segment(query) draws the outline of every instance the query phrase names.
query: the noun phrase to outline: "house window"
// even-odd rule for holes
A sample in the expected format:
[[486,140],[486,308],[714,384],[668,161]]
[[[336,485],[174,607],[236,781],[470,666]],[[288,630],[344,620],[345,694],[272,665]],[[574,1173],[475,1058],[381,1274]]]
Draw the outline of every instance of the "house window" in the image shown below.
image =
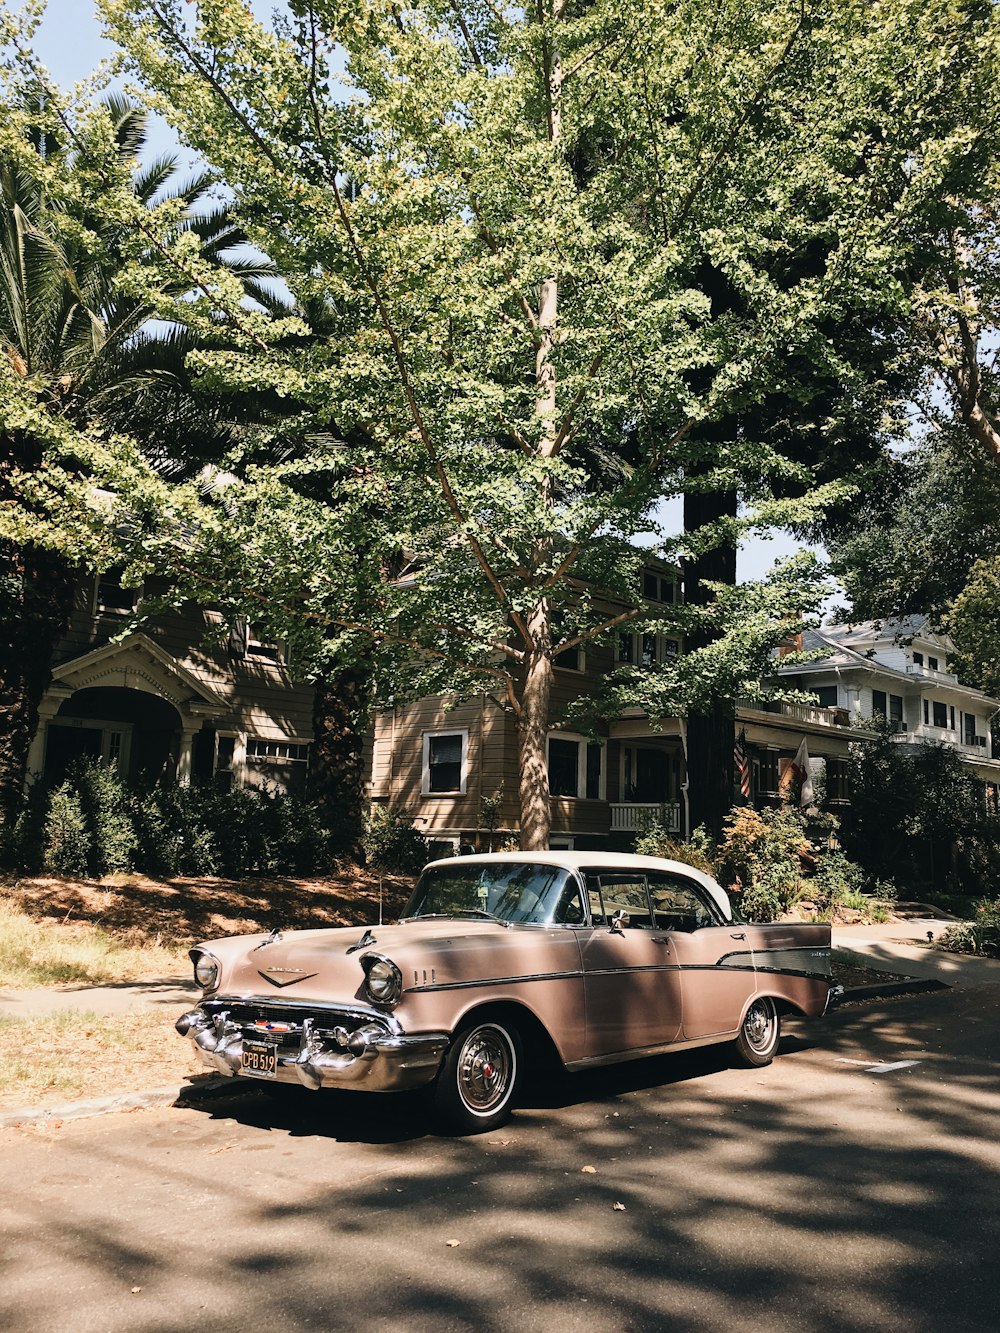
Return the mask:
[[248,737],[246,744],[246,757],[260,761],[307,763],[309,744],[297,742]]
[[913,664],[922,667],[924,664],[924,657],[922,652],[914,651],[912,655]]
[[923,722],[925,725],[929,725],[929,703],[926,698],[922,700],[923,714]]
[[618,640],[617,661],[624,663],[633,663],[635,659],[635,653],[634,649],[635,639],[633,635],[629,633],[621,633]]
[[947,729],[948,720],[947,715],[947,708],[944,703],[935,700],[932,705],[933,717],[933,725],[938,728]]
[[260,660],[265,660],[280,664],[285,661],[285,646],[280,642],[268,640],[265,636],[262,627],[251,622],[247,624],[245,653],[245,657]]
[[930,656],[927,660],[927,664],[930,670],[937,671],[939,668],[939,661],[937,657]]
[[955,709],[953,705],[949,707],[949,727],[953,732],[955,729]]
[[579,645],[557,654],[554,659],[554,666],[559,669],[579,672],[584,669],[584,655]]
[[655,665],[658,660],[657,649],[657,636],[652,633],[644,633],[641,637],[641,647],[640,662],[643,667],[649,667]]
[[826,686],[815,687],[812,691],[817,697],[818,702],[818,706],[826,708],[836,707],[838,704],[838,690],[836,685]]
[[463,730],[449,732],[425,734],[423,738],[423,758],[422,791],[424,795],[461,795],[466,793],[467,769],[468,731]]
[[887,694],[883,691],[873,690],[872,695],[872,710],[873,716],[879,716],[886,719],[887,713]]
[[122,587],[122,569],[111,569],[97,576],[95,584],[94,609],[95,614],[105,613],[116,614],[129,614],[135,610],[138,589]]
[[890,721],[899,722],[903,721],[903,700],[901,696],[893,695],[889,694],[889,709],[888,716]]
[[213,772],[216,785],[225,790],[229,790],[234,784],[234,777],[236,742],[236,735],[216,732],[215,739],[215,750],[213,764]]
[[563,734],[548,738],[548,759],[550,794],[559,797],[578,798],[582,796],[591,800],[602,799],[604,747],[598,743],[587,742],[582,738],[569,738]]
[[974,714],[962,713],[963,729],[963,739],[965,744],[969,746],[974,746],[976,741],[977,731],[977,720]]
[[618,636],[617,659],[620,663],[636,663],[645,668],[653,667],[660,663],[674,660],[681,654],[681,643],[679,639],[650,632],[635,635],[622,633]]
[[653,571],[646,571],[643,575],[643,594],[646,599],[663,603],[671,604],[678,600],[675,580],[671,577],[663,576]]

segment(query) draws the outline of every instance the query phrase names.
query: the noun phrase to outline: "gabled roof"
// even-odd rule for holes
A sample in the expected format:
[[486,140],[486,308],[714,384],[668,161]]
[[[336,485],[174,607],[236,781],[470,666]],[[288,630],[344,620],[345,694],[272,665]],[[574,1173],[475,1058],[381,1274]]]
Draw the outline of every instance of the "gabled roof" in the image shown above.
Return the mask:
[[143,633],[136,632],[119,641],[106,644],[79,657],[60,664],[52,670],[53,683],[73,691],[86,688],[103,687],[133,688],[165,698],[176,706],[184,705],[204,715],[221,714],[231,711],[227,700]]
[[903,617],[822,626],[819,632],[829,641],[834,642],[846,648],[867,649],[881,645],[896,645],[917,640],[937,647],[947,654],[955,651],[955,645],[947,635],[929,628],[929,618],[925,615],[912,615]]

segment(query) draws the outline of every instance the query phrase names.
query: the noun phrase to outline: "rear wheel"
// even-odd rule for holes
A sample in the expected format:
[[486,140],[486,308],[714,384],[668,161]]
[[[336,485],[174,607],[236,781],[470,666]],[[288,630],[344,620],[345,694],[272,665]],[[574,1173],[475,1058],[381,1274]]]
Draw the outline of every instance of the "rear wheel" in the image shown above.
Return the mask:
[[777,1050],[780,1040],[780,1018],[773,1000],[768,997],[762,997],[751,1004],[745,1015],[735,1045],[740,1062],[751,1067],[763,1067],[770,1063]]
[[511,1115],[514,1096],[520,1074],[522,1046],[516,1027],[504,1020],[474,1020],[460,1026],[456,1033],[431,1092],[432,1108],[439,1121],[449,1130],[464,1134],[490,1131],[505,1123]]

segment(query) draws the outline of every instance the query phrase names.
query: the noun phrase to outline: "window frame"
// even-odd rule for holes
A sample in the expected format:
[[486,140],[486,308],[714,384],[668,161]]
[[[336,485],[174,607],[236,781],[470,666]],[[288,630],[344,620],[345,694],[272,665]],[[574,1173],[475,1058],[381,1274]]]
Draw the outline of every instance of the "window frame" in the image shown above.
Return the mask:
[[126,595],[131,595],[131,603],[128,607],[111,605],[101,600],[101,585],[115,575],[115,570],[111,569],[95,574],[91,602],[91,613],[93,617],[108,616],[126,617],[134,614],[141,599],[143,587],[125,588],[121,583],[121,571],[117,573],[117,587]]
[[[469,728],[450,728],[437,730],[425,731],[422,736],[421,795],[435,799],[451,799],[467,796],[469,769]],[[457,736],[461,739],[460,779],[459,788],[440,791],[431,789],[431,742],[435,739],[453,738]]]
[[[550,799],[602,801],[606,800],[607,780],[607,745],[596,742],[578,733],[558,730],[548,731],[546,739],[546,760],[547,772],[550,772],[550,742],[554,740],[575,743],[577,748],[577,774],[576,793],[572,795],[550,792]],[[592,746],[597,746],[600,751],[600,768],[598,778],[598,794],[594,796],[588,795],[588,767],[587,760]]]

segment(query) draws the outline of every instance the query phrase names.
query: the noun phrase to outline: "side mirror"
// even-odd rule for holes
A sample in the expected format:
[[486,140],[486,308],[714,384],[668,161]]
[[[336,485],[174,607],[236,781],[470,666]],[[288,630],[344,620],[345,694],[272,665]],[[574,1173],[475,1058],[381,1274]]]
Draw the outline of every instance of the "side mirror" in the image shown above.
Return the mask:
[[630,926],[630,916],[628,912],[623,910],[618,910],[613,915],[609,924],[610,932],[615,934],[624,935],[624,928]]

